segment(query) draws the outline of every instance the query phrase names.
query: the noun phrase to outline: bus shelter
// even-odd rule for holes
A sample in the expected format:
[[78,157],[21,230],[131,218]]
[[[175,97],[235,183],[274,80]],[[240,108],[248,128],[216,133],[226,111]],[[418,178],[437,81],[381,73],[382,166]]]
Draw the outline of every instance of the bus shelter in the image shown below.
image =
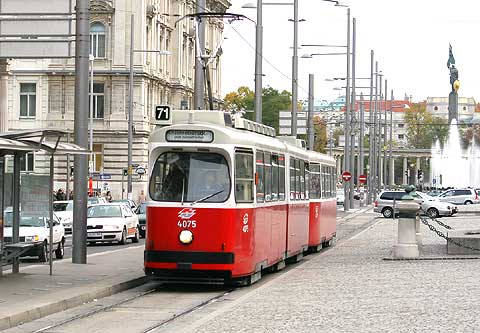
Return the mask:
[[[20,209],[41,213],[50,220],[49,239],[53,240],[53,195],[54,167],[54,156],[69,154],[75,155],[82,154],[90,154],[89,150],[75,144],[60,141],[68,133],[61,130],[32,130],[28,131],[0,133],[0,183],[1,195],[0,206],[2,213],[0,220],[0,263],[12,263],[12,273],[19,273],[19,258],[30,249],[32,245],[20,239]],[[37,177],[36,181],[21,181],[21,157],[30,152],[42,152],[49,158],[49,174],[42,177]],[[4,243],[4,215],[6,203],[11,206],[13,218],[12,223],[12,237],[8,243]],[[7,182],[6,174],[7,168],[6,161],[7,156],[13,156],[13,174]],[[49,241],[49,256],[50,274],[53,274],[53,242]],[[22,201],[20,195],[22,186],[31,186],[25,191],[27,194]],[[6,201],[6,194],[10,196]],[[2,275],[2,269],[0,269],[0,275]]]

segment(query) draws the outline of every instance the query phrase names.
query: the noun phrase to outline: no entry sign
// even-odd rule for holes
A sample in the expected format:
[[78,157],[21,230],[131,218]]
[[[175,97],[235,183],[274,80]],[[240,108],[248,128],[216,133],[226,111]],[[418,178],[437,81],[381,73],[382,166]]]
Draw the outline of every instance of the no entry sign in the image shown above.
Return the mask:
[[367,180],[367,176],[365,175],[361,175],[358,177],[358,181],[363,184],[364,182],[365,184]]
[[347,182],[350,181],[350,180],[352,177],[351,173],[347,171],[344,171],[342,174],[342,179]]

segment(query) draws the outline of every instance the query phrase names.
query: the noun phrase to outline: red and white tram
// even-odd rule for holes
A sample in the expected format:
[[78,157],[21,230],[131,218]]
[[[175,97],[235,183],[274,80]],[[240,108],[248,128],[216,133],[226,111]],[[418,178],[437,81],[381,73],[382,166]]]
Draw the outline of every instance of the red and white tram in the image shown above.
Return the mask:
[[159,277],[163,280],[183,281],[224,282],[235,281],[248,284],[257,280],[265,269],[276,270],[283,268],[286,261],[296,261],[309,249],[318,250],[322,245],[329,245],[336,235],[335,161],[328,156],[305,150],[301,145],[301,141],[291,137],[274,137],[274,129],[242,118],[231,118],[230,114],[218,111],[174,111],[168,116],[170,125],[158,128],[152,132],[149,145],[150,175],[147,211],[147,235],[145,253],[145,274]]

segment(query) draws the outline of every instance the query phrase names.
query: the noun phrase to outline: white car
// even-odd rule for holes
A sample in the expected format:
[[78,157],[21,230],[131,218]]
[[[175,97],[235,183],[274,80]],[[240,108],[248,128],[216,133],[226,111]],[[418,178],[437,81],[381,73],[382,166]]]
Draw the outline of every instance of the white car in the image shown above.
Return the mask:
[[337,205],[344,205],[345,198],[343,190],[338,190],[336,193],[336,197]]
[[73,200],[69,200],[67,201],[54,201],[53,204],[53,209],[55,213],[59,219],[61,224],[64,226],[65,232],[70,233],[72,232],[73,222]]
[[[21,256],[38,256],[40,261],[43,262],[47,261],[48,257],[50,233],[49,222],[49,217],[43,216],[34,216],[30,214],[25,214],[20,211],[20,226],[19,231],[20,243],[26,243],[31,245],[30,249]],[[53,217],[53,247],[55,250],[55,257],[58,259],[62,259],[64,255],[65,231],[58,218],[54,212]],[[4,213],[4,220],[5,224],[4,233],[4,241],[11,244],[12,240],[13,210],[7,209]]]
[[457,212],[458,212],[458,208],[455,204],[444,202],[439,201],[436,197],[432,197],[424,193],[420,192],[415,192],[414,197],[421,200],[420,205],[421,203],[421,208],[429,217],[436,218],[440,216],[451,216]]
[[139,240],[138,216],[132,212],[129,206],[123,203],[107,203],[91,205],[87,211],[87,240],[89,244],[94,244],[97,242],[117,242],[120,244],[125,244],[127,239],[131,239],[133,243],[137,243]]

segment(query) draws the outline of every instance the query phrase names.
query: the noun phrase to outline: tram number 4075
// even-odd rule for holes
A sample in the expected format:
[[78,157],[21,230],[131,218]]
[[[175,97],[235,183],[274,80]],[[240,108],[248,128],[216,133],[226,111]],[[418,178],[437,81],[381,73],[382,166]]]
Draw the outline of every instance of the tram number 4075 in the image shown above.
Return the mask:
[[161,120],[166,121],[170,120],[171,114],[170,106],[161,105],[157,105],[155,108],[155,119],[157,120]]
[[196,221],[194,220],[180,220],[179,222],[178,220],[177,226],[181,228],[196,228]]

